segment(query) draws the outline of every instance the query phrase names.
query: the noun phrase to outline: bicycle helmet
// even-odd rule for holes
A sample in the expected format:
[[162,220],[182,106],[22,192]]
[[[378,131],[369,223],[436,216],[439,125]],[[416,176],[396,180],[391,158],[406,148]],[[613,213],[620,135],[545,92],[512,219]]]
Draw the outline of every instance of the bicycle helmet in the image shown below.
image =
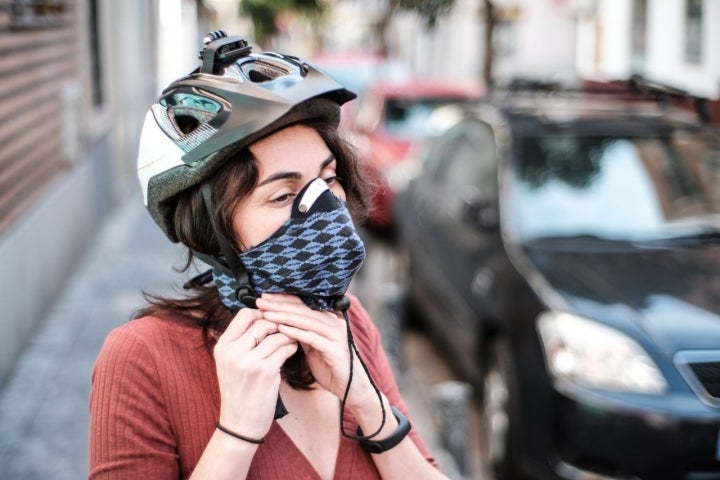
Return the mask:
[[318,118],[339,125],[340,105],[355,98],[355,94],[309,63],[296,57],[272,52],[254,53],[247,41],[238,36],[228,36],[224,31],[215,31],[206,36],[200,56],[203,64],[190,74],[171,83],[153,104],[147,114],[141,134],[137,166],[139,179],[145,204],[153,219],[172,242],[177,242],[173,222],[174,198],[178,193],[202,183],[235,154],[255,141],[284,127],[307,119]]

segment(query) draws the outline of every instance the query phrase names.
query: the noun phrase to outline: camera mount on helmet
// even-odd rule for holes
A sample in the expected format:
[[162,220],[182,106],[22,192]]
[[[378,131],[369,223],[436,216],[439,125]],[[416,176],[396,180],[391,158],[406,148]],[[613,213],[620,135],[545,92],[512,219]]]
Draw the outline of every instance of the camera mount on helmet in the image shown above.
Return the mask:
[[240,58],[250,55],[252,47],[246,40],[239,36],[228,36],[226,32],[222,30],[218,30],[209,33],[204,39],[204,48],[199,53],[199,59],[203,62],[199,73],[216,74],[220,73],[221,69],[231,64]]

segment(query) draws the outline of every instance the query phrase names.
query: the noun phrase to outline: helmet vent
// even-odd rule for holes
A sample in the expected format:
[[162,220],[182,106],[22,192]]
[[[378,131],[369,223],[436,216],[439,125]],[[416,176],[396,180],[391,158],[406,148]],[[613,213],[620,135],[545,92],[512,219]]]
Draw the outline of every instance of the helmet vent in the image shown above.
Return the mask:
[[197,147],[217,132],[217,128],[207,123],[212,117],[203,117],[203,113],[197,109],[184,109],[181,107],[177,107],[170,109],[166,108],[159,104],[155,104],[151,108],[158,125],[166,135],[167,134],[185,153]]
[[280,77],[289,75],[292,72],[286,67],[273,63],[262,61],[256,61],[252,62],[246,62],[241,65],[241,69],[246,76],[254,83],[262,83],[270,81]]
[[178,116],[174,116],[173,120],[176,125],[178,129],[182,134],[186,135],[197,129],[199,127],[200,123],[198,119],[192,116],[188,115],[180,115]]

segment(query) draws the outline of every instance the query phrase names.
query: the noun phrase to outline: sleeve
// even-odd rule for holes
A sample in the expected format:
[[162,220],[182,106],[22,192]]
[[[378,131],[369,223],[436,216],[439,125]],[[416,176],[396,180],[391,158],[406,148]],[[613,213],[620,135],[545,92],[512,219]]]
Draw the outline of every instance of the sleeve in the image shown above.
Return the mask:
[[[380,333],[377,327],[370,318],[367,312],[357,298],[353,297],[349,314],[354,338],[362,358],[369,370],[376,385],[388,399],[389,403],[401,411],[409,420],[412,425],[412,419],[396,381],[392,368],[382,344]],[[430,452],[416,428],[412,427],[409,435],[427,461],[434,466],[438,467],[437,462]]]
[[93,371],[90,399],[89,459],[90,463],[89,478],[97,480],[143,479],[177,479],[179,475],[179,465],[173,433],[168,418],[156,363],[145,344],[137,337],[122,327],[109,334],[96,360]]

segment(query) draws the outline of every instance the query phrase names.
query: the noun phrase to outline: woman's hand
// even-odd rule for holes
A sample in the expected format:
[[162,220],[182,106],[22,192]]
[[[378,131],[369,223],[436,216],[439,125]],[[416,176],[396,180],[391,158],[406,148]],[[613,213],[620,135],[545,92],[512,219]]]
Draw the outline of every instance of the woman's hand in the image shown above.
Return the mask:
[[[299,342],[305,353],[311,372],[320,386],[342,399],[348,383],[350,355],[347,336],[347,328],[345,320],[334,311],[314,311],[295,295],[264,293],[257,301],[257,306],[265,319],[276,324],[278,332]],[[377,397],[357,357],[353,356],[354,362],[352,383],[348,398],[348,406],[352,409],[354,405],[362,406],[370,402],[377,402]]]
[[246,436],[257,439],[264,437],[269,429],[274,416],[281,378],[280,371],[282,365],[297,349],[297,340],[278,332],[277,324],[263,319],[262,311],[243,307],[238,313],[225,331],[219,338],[214,349],[214,353],[221,397],[220,417],[219,422],[225,427]]

